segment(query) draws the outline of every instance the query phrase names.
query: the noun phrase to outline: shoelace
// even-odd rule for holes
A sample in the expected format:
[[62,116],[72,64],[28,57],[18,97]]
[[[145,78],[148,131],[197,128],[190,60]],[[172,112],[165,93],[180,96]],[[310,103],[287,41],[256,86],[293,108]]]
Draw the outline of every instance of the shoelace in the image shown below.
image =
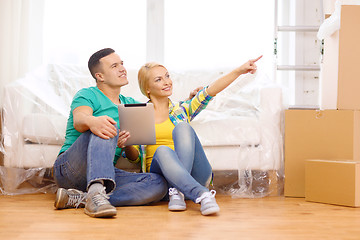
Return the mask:
[[[76,193],[70,192],[69,197],[67,204],[69,206],[73,206],[77,208],[83,203],[83,204],[87,203],[85,201],[86,197],[86,193],[78,192]],[[71,189],[68,190],[71,191]]]
[[106,200],[110,198],[110,197],[106,195],[105,188],[104,186],[104,190],[93,196],[92,195],[92,199],[95,205],[99,206],[100,205],[106,204],[110,203]]
[[198,203],[199,203],[203,200],[205,200],[206,202],[206,200],[210,201],[211,199],[215,197],[216,193],[216,191],[214,190],[209,191],[211,192],[206,192],[201,195],[201,196],[197,198],[195,202]]
[[180,200],[182,199],[180,195],[180,194],[176,188],[169,188],[169,194],[170,198],[171,196],[175,199],[180,199]]

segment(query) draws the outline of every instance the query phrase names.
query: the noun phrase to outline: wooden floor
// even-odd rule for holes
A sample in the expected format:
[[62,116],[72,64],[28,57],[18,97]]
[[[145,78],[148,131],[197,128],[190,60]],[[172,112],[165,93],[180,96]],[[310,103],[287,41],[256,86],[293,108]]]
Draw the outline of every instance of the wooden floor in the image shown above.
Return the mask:
[[55,194],[38,194],[35,195],[0,196],[0,239],[125,239],[276,239],[360,239],[360,209],[315,203],[306,202],[301,198],[268,197],[260,199],[234,199],[229,196],[217,195],[217,200],[222,211],[216,216],[205,217],[200,214],[198,205],[187,200],[188,209],[183,212],[168,212],[167,203],[163,202],[151,206],[129,207],[119,207],[117,217],[110,219],[99,219],[91,218],[84,214],[83,209],[54,210],[53,205]]

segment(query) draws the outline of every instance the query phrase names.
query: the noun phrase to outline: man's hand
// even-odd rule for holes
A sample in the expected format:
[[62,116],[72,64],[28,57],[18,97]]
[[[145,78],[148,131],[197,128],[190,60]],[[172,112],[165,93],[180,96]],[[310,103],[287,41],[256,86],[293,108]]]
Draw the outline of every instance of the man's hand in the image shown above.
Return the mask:
[[126,141],[127,141],[130,136],[130,133],[126,131],[121,131],[120,133],[119,131],[119,136],[118,140],[117,145],[119,148],[124,148],[125,146]]
[[114,138],[117,134],[116,121],[111,118],[112,117],[106,116],[101,116],[97,117],[93,116],[93,110],[88,106],[79,106],[73,110],[73,114],[74,128],[78,131],[82,133],[89,130],[94,134],[104,139]]
[[119,148],[124,148],[126,156],[126,158],[132,161],[136,161],[138,159],[139,155],[139,151],[134,147],[130,145],[131,146],[125,146],[126,141],[130,138],[130,133],[126,131],[121,131],[120,133],[119,131],[119,136],[118,140],[117,145]]
[[201,86],[199,87],[198,87],[190,92],[188,100],[187,98],[186,101],[189,100],[190,100],[194,97],[195,97],[198,92],[204,88]]
[[115,137],[117,134],[116,121],[111,118],[112,117],[106,116],[102,116],[96,117],[92,116],[89,120],[89,128],[92,133],[104,139],[109,139]]

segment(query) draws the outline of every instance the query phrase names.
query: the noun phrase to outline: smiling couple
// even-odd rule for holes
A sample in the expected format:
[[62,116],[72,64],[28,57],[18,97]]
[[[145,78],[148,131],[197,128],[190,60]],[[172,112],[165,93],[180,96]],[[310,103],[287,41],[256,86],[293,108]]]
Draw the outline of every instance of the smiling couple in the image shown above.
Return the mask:
[[[73,99],[67,125],[65,141],[54,164],[54,173],[55,181],[59,188],[56,195],[55,204],[56,209],[84,207],[86,214],[92,217],[114,217],[117,213],[116,207],[150,204],[162,200],[169,200],[168,207],[170,211],[186,211],[185,197],[201,205],[200,210],[202,215],[210,215],[217,214],[220,210],[215,198],[216,191],[208,189],[212,174],[212,169],[196,134],[190,125],[190,121],[206,107],[213,97],[227,87],[241,75],[248,73],[254,74],[257,69],[255,64],[262,56],[249,61],[205,87],[196,89],[191,93],[188,100],[173,103],[170,99],[173,89],[171,78],[167,70],[163,65],[156,63],[148,63],[141,67],[138,73],[138,81],[141,92],[154,104],[155,114],[156,145],[145,145],[142,149],[137,146],[124,146],[130,135],[127,131],[119,131],[118,104],[138,103],[134,98],[124,96],[120,93],[122,87],[128,84],[127,73],[121,58],[113,49],[106,48],[96,52],[89,58],[88,65],[89,69],[96,82],[96,86],[82,89],[77,92]],[[133,162],[145,161],[144,168],[141,173],[131,173],[117,168],[113,165],[121,155]]]

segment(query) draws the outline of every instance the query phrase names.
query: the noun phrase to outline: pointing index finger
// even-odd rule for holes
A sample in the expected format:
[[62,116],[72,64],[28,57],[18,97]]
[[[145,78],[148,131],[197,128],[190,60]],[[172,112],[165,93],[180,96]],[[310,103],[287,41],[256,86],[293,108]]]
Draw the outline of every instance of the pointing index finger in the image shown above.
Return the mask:
[[253,63],[257,62],[258,60],[262,58],[263,55],[259,56],[258,58],[251,60]]

